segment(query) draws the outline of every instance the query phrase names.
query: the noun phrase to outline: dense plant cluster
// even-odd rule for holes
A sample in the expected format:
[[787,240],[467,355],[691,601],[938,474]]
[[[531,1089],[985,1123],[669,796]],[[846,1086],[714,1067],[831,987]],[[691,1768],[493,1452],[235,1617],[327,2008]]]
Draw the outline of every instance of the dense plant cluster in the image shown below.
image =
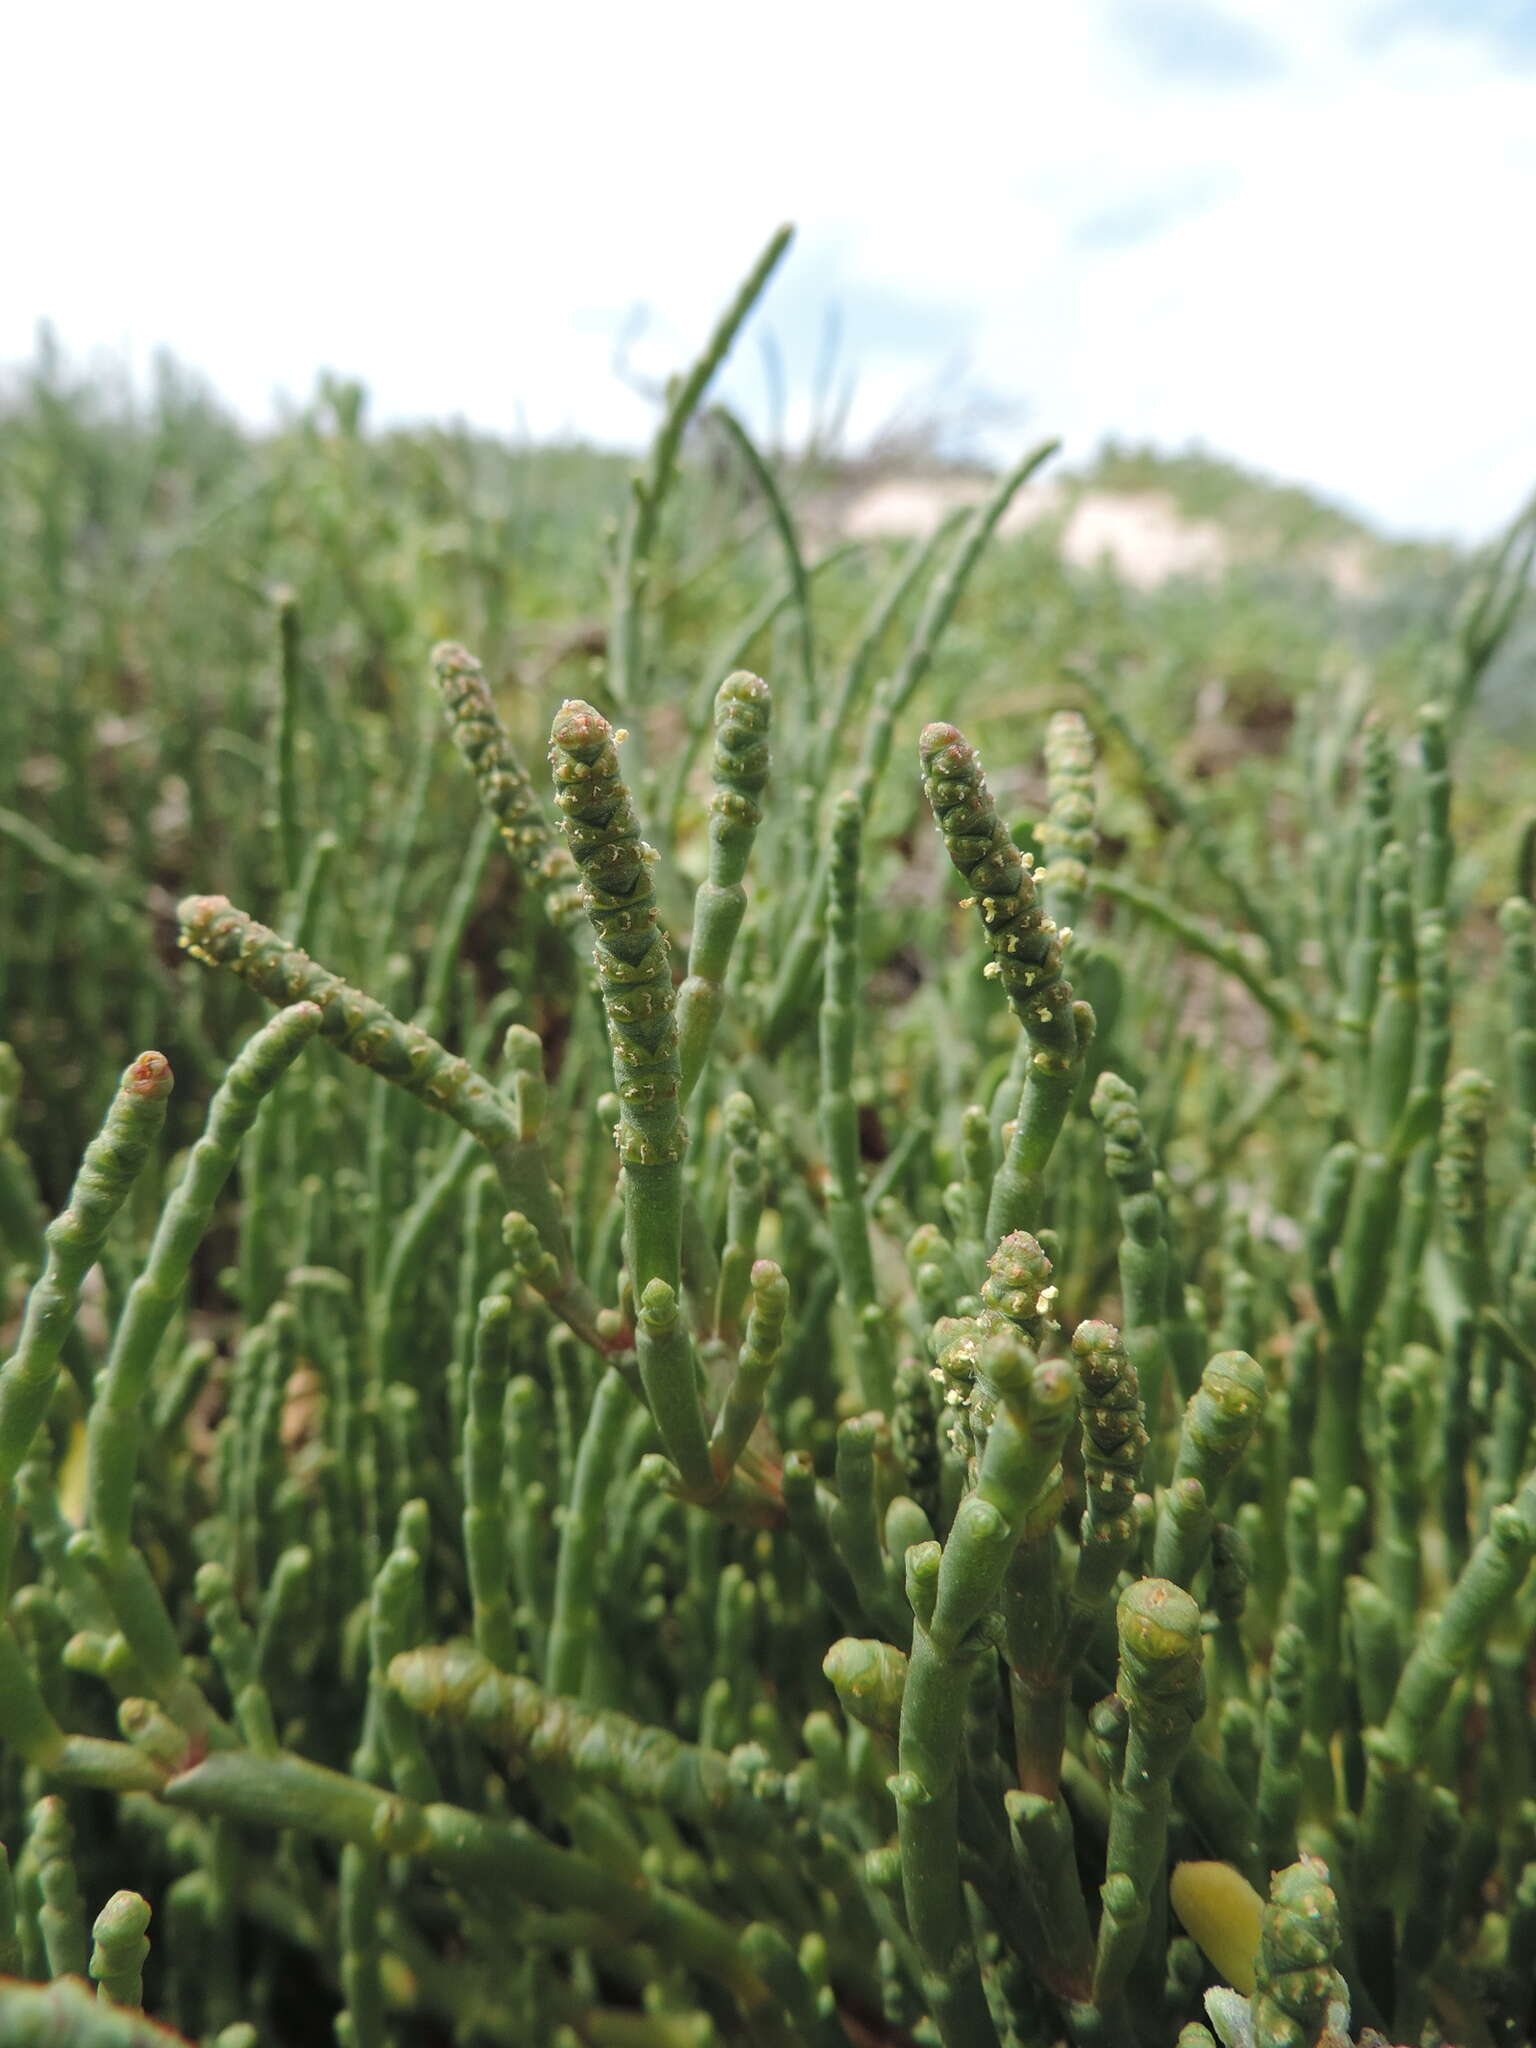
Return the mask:
[[[775,240],[682,380],[607,553],[608,613],[586,640],[513,689],[442,629],[504,631],[538,542],[475,521],[452,575],[376,491],[385,457],[351,422],[297,435],[330,596],[275,592],[270,670],[236,636],[210,650],[219,719],[178,740],[132,647],[143,632],[173,672],[186,615],[160,612],[159,576],[242,605],[242,498],[71,609],[78,559],[49,470],[6,601],[16,786],[1,819],[8,1049],[0,1066],[0,1212],[8,1322],[0,1380],[0,2043],[292,2043],[827,2048],[1248,2043],[1525,2041],[1536,1995],[1536,903],[1516,820],[1454,797],[1453,770],[1478,754],[1478,691],[1518,618],[1536,527],[1517,525],[1419,650],[1420,704],[1320,677],[1286,700],[1283,744],[1200,779],[1144,678],[1165,619],[993,543],[1008,504],[1053,451],[1035,450],[971,513],[888,566],[862,617],[833,592],[846,552],[808,562],[781,478],[733,419],[721,428],[767,524],[716,531],[682,460],[685,430],[784,245]],[[979,613],[1016,624],[1028,688],[988,674]],[[728,564],[741,612],[728,631],[689,598]],[[93,689],[135,706],[108,775]],[[123,502],[102,500],[102,550],[126,547]],[[139,1042],[114,1091],[101,1066],[126,1032]],[[745,563],[778,561],[753,605]]]

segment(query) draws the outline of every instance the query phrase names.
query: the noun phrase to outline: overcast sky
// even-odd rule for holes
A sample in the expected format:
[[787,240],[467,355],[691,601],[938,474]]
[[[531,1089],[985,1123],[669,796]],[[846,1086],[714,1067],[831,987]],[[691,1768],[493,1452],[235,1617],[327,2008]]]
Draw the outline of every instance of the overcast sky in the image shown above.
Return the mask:
[[[511,5],[333,0],[68,5],[10,9],[0,79],[0,362],[24,359],[45,315],[69,349],[171,347],[253,420],[329,366],[366,379],[382,418],[463,416],[484,427],[639,442],[650,412],[614,371],[615,339],[645,306],[633,369],[659,373],[689,353],[775,223],[792,218],[800,236],[761,310],[803,414],[829,305],[841,312],[843,364],[858,371],[852,427],[866,433],[919,392],[943,409],[982,389],[1015,407],[987,445],[998,455],[1047,430],[1083,460],[1106,434],[1209,447],[1353,503],[1395,530],[1484,535],[1536,485],[1536,0],[887,0]],[[746,338],[728,388],[760,423],[765,417],[761,348]]]

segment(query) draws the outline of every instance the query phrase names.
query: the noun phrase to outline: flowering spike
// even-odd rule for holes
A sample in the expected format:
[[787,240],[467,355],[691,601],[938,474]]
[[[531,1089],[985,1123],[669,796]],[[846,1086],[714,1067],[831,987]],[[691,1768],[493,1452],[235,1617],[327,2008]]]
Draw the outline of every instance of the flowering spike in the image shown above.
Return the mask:
[[722,682],[715,703],[714,793],[709,806],[709,871],[697,892],[687,975],[678,993],[677,1012],[682,1101],[686,1101],[697,1081],[724,1006],[724,980],[747,903],[742,879],[762,815],[761,799],[768,780],[770,761],[768,738],[773,702],[766,682],[745,671],[737,671]]
[[66,1207],[45,1230],[46,1256],[43,1270],[30,1293],[16,1349],[0,1370],[0,1500],[4,1499],[44,1420],[58,1380],[60,1355],[75,1313],[81,1285],[100,1252],[113,1217],[124,1202],[162,1126],[173,1079],[169,1062],[157,1050],[140,1054],[123,1075],[101,1131],[85,1152]]
[[459,644],[444,641],[432,650],[431,667],[452,739],[475,779],[481,803],[494,820],[508,854],[531,877],[552,921],[568,929],[580,925],[582,914],[579,880],[571,855],[552,826],[502,724],[478,660]]
[[956,727],[938,722],[924,728],[919,743],[924,790],[954,866],[976,899],[998,977],[1033,1050],[1008,1152],[994,1180],[987,1220],[987,1234],[994,1240],[1010,1229],[1036,1223],[1042,1173],[1069,1109],[1093,1026],[1091,1009],[1073,999],[1072,989],[1061,973],[1061,939],[1038,899],[1035,881],[996,810],[974,749]]

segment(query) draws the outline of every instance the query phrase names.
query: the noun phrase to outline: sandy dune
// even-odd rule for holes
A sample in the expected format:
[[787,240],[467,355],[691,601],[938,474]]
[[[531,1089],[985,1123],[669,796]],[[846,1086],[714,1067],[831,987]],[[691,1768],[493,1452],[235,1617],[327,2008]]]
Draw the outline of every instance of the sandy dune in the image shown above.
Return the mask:
[[[1001,526],[1003,534],[1022,532],[1050,519],[1061,521],[1060,544],[1064,560],[1085,570],[1107,565],[1128,583],[1150,589],[1176,577],[1216,575],[1241,553],[1217,522],[1183,517],[1173,499],[1164,492],[1091,491],[1073,496],[1046,482],[1019,492]],[[829,522],[843,535],[858,538],[924,536],[951,511],[977,503],[989,486],[974,478],[893,476],[867,486],[835,510]],[[1328,549],[1318,562],[1342,593],[1358,594],[1370,580],[1367,552],[1361,544],[1344,544]]]

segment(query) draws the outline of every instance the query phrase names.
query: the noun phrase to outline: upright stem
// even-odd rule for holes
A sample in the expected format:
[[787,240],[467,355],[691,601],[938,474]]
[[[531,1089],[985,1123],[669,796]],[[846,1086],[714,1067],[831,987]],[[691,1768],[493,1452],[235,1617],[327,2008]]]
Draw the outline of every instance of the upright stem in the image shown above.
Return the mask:
[[60,1354],[76,1310],[81,1283],[100,1252],[113,1218],[125,1199],[163,1124],[173,1079],[169,1062],[157,1050],[141,1054],[123,1075],[101,1131],[86,1149],[65,1210],[46,1228],[46,1262],[30,1293],[16,1349],[0,1370],[0,1510],[44,1420],[58,1380]]

